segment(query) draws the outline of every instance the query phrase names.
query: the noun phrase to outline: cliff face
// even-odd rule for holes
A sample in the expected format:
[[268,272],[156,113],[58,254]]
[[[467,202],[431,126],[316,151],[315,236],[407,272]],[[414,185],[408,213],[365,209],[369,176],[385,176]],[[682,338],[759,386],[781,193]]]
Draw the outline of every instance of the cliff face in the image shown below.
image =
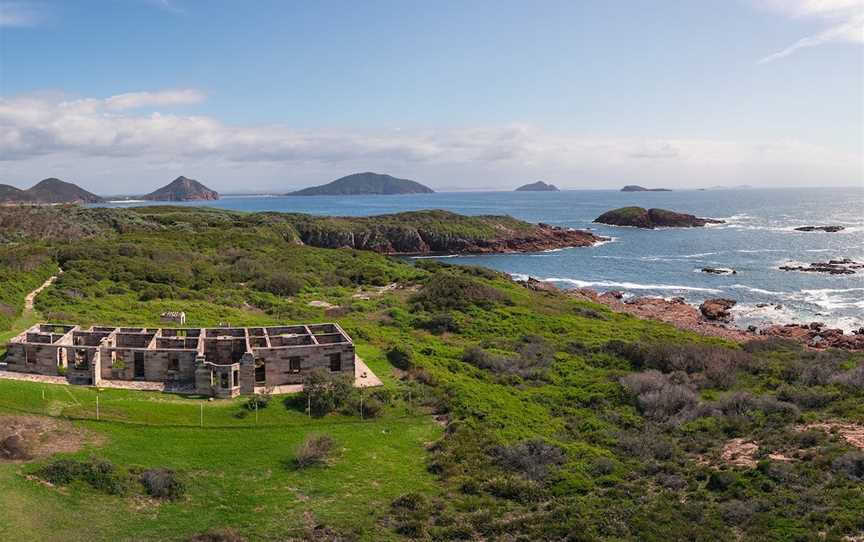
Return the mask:
[[590,246],[606,239],[585,231],[564,229],[542,224],[518,231],[500,227],[498,234],[489,237],[434,230],[423,226],[383,224],[362,225],[349,229],[333,229],[310,223],[302,223],[295,226],[301,241],[307,245],[324,248],[349,248],[373,251],[386,254],[504,253],[513,252],[531,252],[572,247]]
[[661,209],[646,209],[639,207],[625,207],[606,212],[597,218],[595,222],[604,224],[652,229],[658,227],[701,227],[713,223],[723,223],[723,221],[705,218],[700,218],[693,215]]

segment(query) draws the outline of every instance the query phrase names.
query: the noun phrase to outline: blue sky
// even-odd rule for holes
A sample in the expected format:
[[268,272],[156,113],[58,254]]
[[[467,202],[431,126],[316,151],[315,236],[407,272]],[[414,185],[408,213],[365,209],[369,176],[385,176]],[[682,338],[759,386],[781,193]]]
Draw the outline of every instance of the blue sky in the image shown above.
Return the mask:
[[337,2],[144,0],[0,1],[0,181],[24,187],[46,176],[58,176],[103,193],[141,192],[184,173],[221,190],[279,190],[321,183],[354,171],[374,170],[419,180],[439,189],[508,188],[540,178],[570,188],[614,187],[632,183],[678,187],[747,184],[771,186],[864,184],[864,48],[864,0],[543,1],[399,1]]

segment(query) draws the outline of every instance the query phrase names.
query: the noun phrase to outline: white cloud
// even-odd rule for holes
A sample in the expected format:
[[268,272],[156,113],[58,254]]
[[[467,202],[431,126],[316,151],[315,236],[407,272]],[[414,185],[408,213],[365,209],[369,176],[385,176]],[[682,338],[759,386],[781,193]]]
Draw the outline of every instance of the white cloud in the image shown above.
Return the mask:
[[0,4],[0,27],[29,27],[36,26],[43,18],[43,8],[41,4],[29,2],[11,2],[3,0]]
[[136,92],[120,94],[110,97],[104,101],[106,107],[111,110],[120,110],[159,106],[167,106],[196,104],[204,101],[205,96],[202,92],[192,89],[181,89],[179,90],[170,90],[155,92]]
[[825,29],[815,34],[804,37],[789,46],[759,60],[760,64],[767,63],[784,58],[800,50],[831,43],[864,43],[864,0],[759,0],[756,4],[791,18],[820,20],[826,25]]
[[89,175],[96,171],[108,178],[127,177],[131,190],[137,187],[133,177],[145,175],[145,169],[165,169],[167,164],[185,164],[185,174],[204,171],[202,176],[249,175],[264,184],[282,183],[295,176],[321,182],[329,175],[378,168],[411,176],[421,174],[444,175],[448,178],[471,176],[473,183],[502,182],[512,177],[543,175],[566,186],[571,175],[599,184],[656,178],[665,183],[678,179],[679,183],[718,183],[725,179],[757,184],[767,175],[792,184],[799,182],[823,183],[822,175],[831,175],[830,183],[847,184],[862,180],[861,157],[798,141],[733,141],[704,138],[603,138],[549,132],[535,126],[522,124],[460,129],[416,131],[404,130],[378,132],[299,130],[279,125],[245,127],[228,125],[212,117],[155,112],[152,108],[193,103],[205,97],[198,91],[135,92],[102,99],[68,99],[54,95],[31,95],[0,99],[0,157],[8,174],[19,174],[31,179],[46,176]]

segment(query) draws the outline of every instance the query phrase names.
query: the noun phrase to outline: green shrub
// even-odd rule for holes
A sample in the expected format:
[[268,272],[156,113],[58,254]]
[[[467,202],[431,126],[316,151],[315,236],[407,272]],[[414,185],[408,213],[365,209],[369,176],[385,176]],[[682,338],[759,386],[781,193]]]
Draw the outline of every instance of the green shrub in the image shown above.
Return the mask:
[[85,482],[95,489],[109,494],[118,495],[126,493],[128,486],[128,480],[122,475],[118,473],[112,463],[94,458],[87,461],[81,461],[69,459],[56,460],[37,471],[37,475],[44,480],[56,485],[65,485],[79,480]]
[[454,272],[438,272],[428,279],[419,293],[413,297],[413,301],[424,309],[430,311],[465,310],[473,306],[488,308],[509,302],[509,298],[501,291],[478,280]]
[[397,345],[392,347],[387,351],[386,356],[387,360],[395,367],[402,370],[410,370],[414,365],[412,352],[408,347]]
[[351,396],[353,391],[353,378],[343,373],[333,373],[323,368],[317,368],[308,372],[304,378],[303,385],[303,398],[311,410],[311,414],[318,416],[323,416],[343,406]]
[[329,435],[309,435],[296,451],[294,459],[294,466],[299,469],[307,468],[311,466],[324,464],[328,458],[334,447],[335,441]]
[[144,487],[148,495],[155,498],[169,500],[175,500],[181,498],[185,493],[185,486],[179,479],[175,471],[164,468],[148,469],[141,473],[139,480]]

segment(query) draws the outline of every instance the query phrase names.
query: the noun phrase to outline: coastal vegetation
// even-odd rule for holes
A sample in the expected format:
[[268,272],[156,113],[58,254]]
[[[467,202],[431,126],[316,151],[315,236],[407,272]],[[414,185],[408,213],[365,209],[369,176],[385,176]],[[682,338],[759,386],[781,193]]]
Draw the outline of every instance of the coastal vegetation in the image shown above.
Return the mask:
[[[362,396],[363,406],[378,403],[375,416],[361,415],[361,399],[319,374],[308,395],[274,396],[250,409],[247,399],[206,402],[197,397],[0,380],[0,415],[68,424],[51,434],[77,435],[80,446],[57,453],[38,453],[45,441],[32,438],[33,460],[0,463],[0,539],[39,540],[62,536],[68,540],[128,540],[145,532],[151,540],[193,540],[211,532],[231,532],[236,540],[673,540],[838,540],[864,532],[860,438],[864,385],[862,354],[834,350],[814,352],[780,338],[741,344],[686,332],[658,322],[637,319],[560,291],[534,291],[498,272],[423,259],[410,262],[369,251],[317,248],[302,240],[305,227],[327,232],[412,226],[466,236],[496,235],[488,219],[427,212],[358,219],[330,219],[268,213],[246,214],[212,210],[153,207],[142,209],[81,209],[66,215],[66,228],[21,219],[54,216],[44,210],[16,210],[2,224],[7,245],[0,254],[9,317],[0,323],[12,332],[26,294],[62,266],[64,273],[35,300],[41,317],[59,322],[155,325],[165,310],[185,310],[189,326],[212,326],[222,322],[249,325],[335,320],[356,340],[358,352],[385,385]],[[515,229],[532,226],[494,219]]]

